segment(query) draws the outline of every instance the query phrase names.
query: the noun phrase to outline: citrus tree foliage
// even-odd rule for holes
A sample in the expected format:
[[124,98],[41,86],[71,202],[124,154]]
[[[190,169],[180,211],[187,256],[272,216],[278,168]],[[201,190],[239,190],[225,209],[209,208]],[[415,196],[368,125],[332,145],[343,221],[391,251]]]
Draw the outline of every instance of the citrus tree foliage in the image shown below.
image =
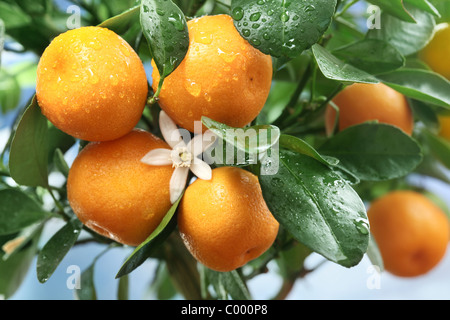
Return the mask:
[[[187,298],[252,299],[246,282],[265,271],[269,262],[276,262],[280,278],[287,284],[310,271],[304,269],[303,262],[312,252],[321,255],[324,259],[348,268],[357,265],[366,254],[376,265],[383,266],[375,245],[371,239],[365,204],[384,191],[408,184],[407,177],[414,172],[449,182],[440,167],[450,168],[450,144],[437,135],[438,125],[437,114],[450,110],[450,83],[418,59],[418,53],[431,39],[435,25],[449,18],[449,8],[441,1],[412,0],[396,1],[304,0],[145,0],[139,1],[107,0],[77,1],[71,3],[80,9],[79,25],[99,25],[117,32],[133,47],[146,64],[153,58],[163,81],[181,62],[188,49],[189,39],[186,22],[194,17],[224,13],[231,16],[239,33],[255,47],[272,57],[274,63],[273,86],[264,108],[249,129],[270,131],[273,141],[279,142],[279,168],[275,174],[258,176],[268,206],[281,225],[278,237],[271,249],[245,267],[226,273],[215,272],[197,264],[175,236],[178,201],[173,205],[157,229],[127,257],[116,276],[120,283],[117,298],[127,297],[127,276],[149,259],[155,259],[159,264],[154,287],[160,298],[171,298],[178,292]],[[81,148],[86,144],[63,133],[50,124],[42,114],[36,99],[20,104],[21,87],[27,84],[28,72],[37,66],[32,64],[14,71],[3,65],[0,73],[0,102],[2,114],[17,109],[17,117],[11,127],[11,135],[1,153],[0,172],[0,284],[0,295],[8,298],[15,294],[35,257],[37,279],[43,283],[47,281],[73,246],[90,241],[103,244],[106,249],[123,246],[99,236],[84,227],[73,213],[67,201],[65,187],[51,186],[50,173],[58,172],[67,178],[69,167],[63,155],[73,146]],[[381,82],[405,95],[414,112],[415,130],[411,137],[391,125],[370,122],[351,127],[332,136],[325,135],[323,120],[325,107],[338,92],[351,83],[377,83]],[[67,29],[69,20],[75,18],[74,13],[45,0],[2,0],[0,4],[0,49],[33,53],[39,57],[54,37]],[[78,299],[95,299],[94,272],[96,260],[82,273],[81,286],[76,293]],[[149,102],[138,126],[158,134],[157,117],[158,103],[150,91]],[[368,14],[357,17],[348,9],[357,4],[378,6],[380,28],[367,29]],[[43,228],[54,218],[65,222],[46,242],[39,245]],[[228,126],[204,117],[203,123],[225,142]],[[248,163],[237,164],[257,174],[264,169],[264,162]],[[235,147],[250,157],[256,151],[239,142]],[[50,204],[43,201],[50,196]]]

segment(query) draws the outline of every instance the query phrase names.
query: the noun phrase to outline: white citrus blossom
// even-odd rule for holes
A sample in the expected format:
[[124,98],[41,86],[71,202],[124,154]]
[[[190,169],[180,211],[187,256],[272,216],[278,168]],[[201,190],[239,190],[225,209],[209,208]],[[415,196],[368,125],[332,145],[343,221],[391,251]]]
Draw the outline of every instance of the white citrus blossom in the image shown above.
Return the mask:
[[[211,167],[205,162],[198,158],[208,147],[212,145],[215,139],[215,135],[209,130],[202,134],[195,135],[194,138],[187,143],[184,141],[181,133],[177,126],[169,116],[161,110],[159,118],[160,129],[165,141],[172,149],[159,148],[150,151],[140,160],[145,164],[158,166],[171,164],[175,169],[171,178],[170,185],[170,200],[172,204],[179,198],[186,184],[189,171],[190,170],[199,178],[205,180],[210,180],[212,175]],[[186,131],[190,138],[190,132]]]

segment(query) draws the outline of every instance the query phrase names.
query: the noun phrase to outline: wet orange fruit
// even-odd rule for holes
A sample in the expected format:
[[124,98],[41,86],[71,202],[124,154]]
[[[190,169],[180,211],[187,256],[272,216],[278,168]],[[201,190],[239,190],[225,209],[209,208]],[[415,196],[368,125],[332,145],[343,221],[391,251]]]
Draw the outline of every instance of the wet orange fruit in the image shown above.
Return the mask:
[[197,260],[209,268],[219,271],[230,271],[240,267],[264,253],[273,243],[278,233],[279,225],[269,210],[263,198],[261,189],[257,177],[248,171],[235,167],[220,167],[212,170],[212,180],[204,180],[198,179],[188,186],[180,204],[178,216],[178,225],[181,236],[188,249]]
[[[184,59],[171,75],[165,78],[159,97],[159,105],[178,125],[194,133],[194,121],[201,121],[201,117],[205,116],[234,127],[242,127],[254,120],[263,107],[270,91],[272,76],[272,62],[271,57],[262,53],[247,42],[239,33],[234,26],[232,17],[225,15],[206,16],[188,21],[188,26],[190,42],[188,51]],[[159,73],[153,62],[152,86],[156,92],[160,77]]]
[[115,33],[105,28],[95,27],[83,27],[76,29],[70,30],[56,37],[46,49],[40,59],[37,70],[36,97],[43,113],[53,124],[61,130],[79,139],[90,141],[103,141],[116,139],[131,131],[139,121],[146,102],[148,90],[148,83],[143,65],[139,57],[128,43]]
[[169,191],[169,184],[173,170],[172,166],[150,166],[141,162],[142,157],[151,150],[157,148],[170,148],[166,143],[150,133],[139,129],[134,129],[129,133],[116,140],[101,142],[91,142],[78,154],[70,169],[67,184],[68,200],[74,212],[85,225],[100,234],[116,241],[127,245],[136,246],[146,239],[158,225],[171,206]]
[[[391,124],[403,130],[406,134],[411,135],[413,130],[414,124],[413,114],[405,97],[400,93],[382,83],[374,84],[369,84],[355,83],[341,90],[332,100],[339,109],[338,130],[343,130],[347,127],[369,121],[377,120],[381,123]],[[325,115],[325,126],[327,134],[331,134],[333,130],[336,119],[336,111],[328,104]]]

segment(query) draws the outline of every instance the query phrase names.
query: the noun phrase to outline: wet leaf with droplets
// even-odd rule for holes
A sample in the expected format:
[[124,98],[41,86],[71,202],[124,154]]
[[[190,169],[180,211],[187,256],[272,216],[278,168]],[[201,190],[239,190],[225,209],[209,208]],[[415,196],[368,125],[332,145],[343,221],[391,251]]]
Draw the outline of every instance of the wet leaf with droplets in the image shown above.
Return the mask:
[[317,42],[327,29],[330,23],[336,7],[336,0],[305,0],[297,1],[275,0],[261,0],[256,2],[247,0],[233,0],[231,4],[231,15],[235,22],[236,27],[243,37],[247,39],[251,44],[263,52],[278,58],[282,57],[293,58],[297,56]]
[[37,274],[38,280],[42,283],[46,282],[51,276],[67,253],[75,243],[79,236],[82,227],[82,223],[78,219],[74,218],[68,222],[52,236],[40,251],[37,257]]
[[141,3],[140,20],[144,36],[145,36],[149,45],[150,51],[161,76],[161,81],[175,70],[177,66],[181,63],[188,49],[189,43],[189,38],[186,20],[184,14],[177,5],[170,1],[143,0]]
[[343,266],[350,267],[358,264],[367,250],[369,239],[369,227],[365,207],[360,197],[347,181],[331,168],[311,157],[300,153],[280,149],[279,171],[273,175],[263,175],[259,177],[264,198],[270,210],[283,227],[291,233],[293,237],[313,251],[322,255],[326,258]]
[[379,181],[393,179],[405,176],[416,168],[421,162],[423,157],[420,145],[412,138],[401,130],[391,125],[379,123],[365,123],[352,126],[338,133],[334,136],[326,141],[319,149],[322,154],[332,156],[338,158],[343,168],[347,170],[360,179],[368,181]]

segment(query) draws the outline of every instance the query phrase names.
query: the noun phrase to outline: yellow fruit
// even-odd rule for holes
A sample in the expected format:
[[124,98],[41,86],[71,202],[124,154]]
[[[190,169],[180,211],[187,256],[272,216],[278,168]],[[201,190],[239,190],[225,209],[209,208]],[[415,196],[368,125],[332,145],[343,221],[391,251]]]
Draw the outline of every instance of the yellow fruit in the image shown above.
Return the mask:
[[[194,133],[194,121],[201,121],[201,117],[205,116],[234,127],[242,127],[254,120],[263,107],[270,91],[272,76],[272,62],[271,57],[262,53],[247,42],[238,32],[235,28],[231,17],[227,15],[205,16],[189,21],[188,26],[190,42],[188,51],[184,59],[174,72],[165,79],[159,97],[159,103],[162,109],[180,126]],[[152,86],[156,92],[160,77],[159,73],[153,62]]]
[[448,220],[443,211],[422,194],[412,191],[394,191],[374,201],[369,208],[368,215],[371,231],[378,246],[384,262],[385,269],[393,274],[404,277],[413,277],[425,274],[434,268],[442,259],[446,252],[450,233]]
[[200,262],[211,269],[218,271],[231,271],[244,265],[249,261],[256,258],[266,251],[273,243],[277,235],[279,225],[269,210],[263,198],[261,189],[257,177],[251,173],[242,169],[234,167],[221,167],[212,170],[212,180],[202,180],[198,179],[188,186],[180,204],[178,216],[178,225],[181,236],[186,246],[193,256]]
[[136,246],[146,239],[158,225],[171,206],[169,191],[169,183],[173,170],[171,166],[149,166],[140,161],[145,154],[154,148],[170,148],[166,143],[148,132],[138,129],[134,129],[129,133],[116,140],[101,142],[91,142],[78,154],[70,169],[67,184],[68,200],[74,212],[85,225],[100,234],[116,241],[127,245]]
[[[405,97],[401,94],[389,87],[381,83],[377,84],[369,84],[355,83],[340,91],[332,101],[336,104],[339,109],[338,130],[343,130],[350,126],[360,124],[367,121],[377,120],[381,123],[391,124],[401,129],[410,136],[414,128],[413,114]],[[325,125],[327,134],[331,133],[334,127],[336,116],[336,111],[328,104],[325,115]]]
[[450,80],[450,23],[442,23],[437,25],[435,29],[435,33],[431,41],[427,45],[420,53],[419,55],[421,58],[431,69],[440,74]]
[[112,140],[120,137],[131,131],[139,121],[146,102],[148,91],[148,83],[143,65],[139,57],[126,41],[109,29],[97,27],[84,27],[71,30],[57,36],[45,50],[38,64],[36,92],[37,99],[43,113],[53,124],[61,130],[79,139],[90,141],[99,141]]

